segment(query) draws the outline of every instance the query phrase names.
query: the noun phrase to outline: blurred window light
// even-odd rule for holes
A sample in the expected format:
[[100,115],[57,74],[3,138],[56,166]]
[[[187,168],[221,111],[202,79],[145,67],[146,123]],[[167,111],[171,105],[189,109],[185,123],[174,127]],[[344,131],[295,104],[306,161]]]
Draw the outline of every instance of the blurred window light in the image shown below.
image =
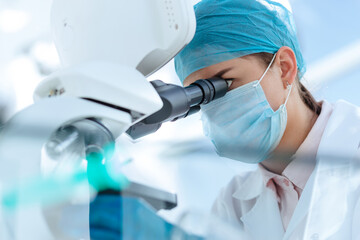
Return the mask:
[[10,62],[6,67],[6,73],[5,78],[12,83],[16,92],[15,91],[16,99],[16,110],[18,111],[23,109],[33,103],[33,93],[38,83],[40,82],[41,78],[36,65],[32,59],[26,56],[19,56]]
[[46,41],[37,41],[32,45],[28,54],[31,56],[38,66],[39,70],[39,72],[43,75],[47,75],[57,70],[60,65],[60,62],[56,48],[54,44],[54,43]]
[[353,42],[342,48],[338,49],[319,60],[315,62],[309,67],[304,79],[304,83],[309,90],[316,91],[322,87],[329,82],[337,78],[341,78],[347,73],[357,69],[360,65],[360,39]]
[[30,21],[30,17],[26,12],[17,10],[5,9],[7,10],[0,11],[0,30],[6,33],[14,33],[19,31],[26,27]]
[[33,53],[36,60],[43,62],[48,62],[53,65],[58,65],[59,63],[59,61],[56,49],[54,44],[53,43],[39,42],[40,43],[36,43],[33,49]]

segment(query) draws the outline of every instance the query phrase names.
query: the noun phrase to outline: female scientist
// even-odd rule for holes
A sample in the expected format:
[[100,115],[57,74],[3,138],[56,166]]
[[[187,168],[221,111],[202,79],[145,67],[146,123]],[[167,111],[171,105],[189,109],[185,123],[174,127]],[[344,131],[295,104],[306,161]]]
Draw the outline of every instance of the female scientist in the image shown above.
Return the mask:
[[203,0],[195,6],[197,21],[197,28],[194,40],[175,57],[175,65],[178,76],[186,87],[198,79],[220,77],[231,82],[228,93],[223,97],[201,107],[204,132],[211,140],[220,156],[248,163],[259,163],[259,170],[234,177],[227,187],[222,190],[213,207],[213,212],[222,218],[234,222],[253,239],[360,239],[359,231],[360,217],[359,189],[360,177],[359,151],[360,143],[360,109],[344,101],[331,104],[325,101],[317,102],[300,82],[305,72],[305,65],[300,49],[290,7],[286,1],[279,2],[268,0]]

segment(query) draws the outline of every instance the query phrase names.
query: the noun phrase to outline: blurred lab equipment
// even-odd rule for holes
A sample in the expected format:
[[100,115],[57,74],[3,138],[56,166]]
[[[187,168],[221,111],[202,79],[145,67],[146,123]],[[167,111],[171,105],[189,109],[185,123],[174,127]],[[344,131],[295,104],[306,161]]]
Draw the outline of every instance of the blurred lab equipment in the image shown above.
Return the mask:
[[[174,226],[155,214],[154,209],[148,204],[139,198],[127,197],[121,197],[117,195],[107,194],[100,194],[90,205],[90,233],[91,239],[150,239],[165,240],[170,238]],[[118,214],[114,214],[115,211]]]
[[[251,239],[236,228],[238,226],[222,220],[213,215],[203,215],[190,212],[184,213],[175,226],[154,213],[154,209],[146,202],[138,198],[125,197],[109,194],[101,194],[90,204],[90,231],[91,239],[118,239],[120,235],[124,239],[145,239],[168,240],[219,240],[226,239],[230,240],[235,239]],[[112,214],[115,212],[119,213],[116,215]]]
[[14,90],[12,84],[9,83],[4,81],[4,79],[0,79],[0,126],[4,124],[10,117],[13,113],[15,108],[15,102],[14,104],[15,96]]

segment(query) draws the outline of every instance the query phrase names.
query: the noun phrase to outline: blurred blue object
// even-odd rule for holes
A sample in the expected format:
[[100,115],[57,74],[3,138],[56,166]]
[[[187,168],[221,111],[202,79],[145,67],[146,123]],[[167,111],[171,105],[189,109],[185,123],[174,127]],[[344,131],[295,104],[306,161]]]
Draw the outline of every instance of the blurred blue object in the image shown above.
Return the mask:
[[[154,209],[143,201],[139,199],[130,197],[123,197],[119,195],[107,194],[99,194],[90,205],[90,237],[94,240],[112,239],[117,240],[121,239],[128,240],[165,240],[172,239],[172,234],[181,230],[157,215]],[[196,236],[188,234],[181,234],[188,240],[200,240],[204,238]]]
[[182,83],[191,73],[200,69],[225,61],[251,54],[262,52],[275,53],[283,46],[287,46],[293,49],[297,58],[297,63],[301,79],[306,70],[304,61],[300,49],[292,13],[280,3],[274,1],[268,0],[203,0],[194,7],[196,15],[197,27],[195,35],[193,39],[175,58],[175,69]]

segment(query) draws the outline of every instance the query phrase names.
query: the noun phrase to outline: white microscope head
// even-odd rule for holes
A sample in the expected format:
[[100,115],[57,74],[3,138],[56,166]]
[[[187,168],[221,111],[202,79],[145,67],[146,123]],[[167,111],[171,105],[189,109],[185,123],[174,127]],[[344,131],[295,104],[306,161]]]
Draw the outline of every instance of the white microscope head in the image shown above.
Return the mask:
[[147,76],[160,68],[173,58],[185,45],[189,43],[195,34],[196,22],[192,3],[188,0],[136,0],[126,1],[104,0],[53,0],[52,13],[52,25],[55,44],[58,51],[63,68],[46,79],[37,87],[34,96],[35,101],[48,97],[73,96],[93,100],[131,112],[134,123],[139,121],[159,110],[162,106],[162,101],[150,83],[146,80]]
[[146,76],[157,70],[169,61],[193,38],[195,30],[195,18],[191,1],[187,0],[139,0],[125,1],[103,0],[53,0],[52,23],[55,42],[63,65],[67,67],[81,64],[85,62],[102,60],[129,66],[137,69]]

